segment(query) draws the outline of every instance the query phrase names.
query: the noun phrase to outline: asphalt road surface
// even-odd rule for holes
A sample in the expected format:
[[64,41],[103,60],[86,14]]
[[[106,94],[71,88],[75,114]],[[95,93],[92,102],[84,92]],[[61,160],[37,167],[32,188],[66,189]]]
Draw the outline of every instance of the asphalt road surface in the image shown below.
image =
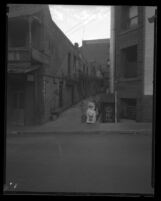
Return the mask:
[[[69,134],[65,135],[61,134],[57,135],[48,135],[44,133],[44,135],[29,135],[11,136],[7,137],[6,164],[6,182],[10,189],[16,191],[51,192],[64,192],[113,193],[153,193],[153,189],[151,187],[151,135],[127,134],[90,134],[79,135]],[[13,186],[10,182],[16,185],[14,189]]]

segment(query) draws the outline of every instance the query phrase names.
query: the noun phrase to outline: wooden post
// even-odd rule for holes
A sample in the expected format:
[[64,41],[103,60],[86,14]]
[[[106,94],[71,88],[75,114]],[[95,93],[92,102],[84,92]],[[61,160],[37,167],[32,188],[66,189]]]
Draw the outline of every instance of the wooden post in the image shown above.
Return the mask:
[[115,87],[115,123],[117,123],[117,92]]
[[153,86],[153,116],[152,133],[152,160],[151,177],[151,185],[154,189],[155,185],[155,127],[154,123],[157,121],[155,121],[156,115],[155,117],[156,113],[156,104],[155,106],[156,102],[156,73],[157,57],[157,9],[155,9],[155,15],[149,18],[149,23],[154,23],[154,52],[153,57],[154,65],[153,63],[154,67]]
[[29,46],[30,50],[32,47],[32,28],[31,27],[32,23],[32,19],[33,18],[29,17]]
[[152,127],[153,125],[152,134],[152,184],[151,184],[154,189],[155,183],[155,128],[154,124],[156,119],[155,120],[156,110],[156,104],[155,106],[156,102],[156,72],[157,56],[157,9],[155,10],[154,25],[154,74],[153,89],[154,89],[153,92],[153,107],[154,105],[153,110],[153,123]]

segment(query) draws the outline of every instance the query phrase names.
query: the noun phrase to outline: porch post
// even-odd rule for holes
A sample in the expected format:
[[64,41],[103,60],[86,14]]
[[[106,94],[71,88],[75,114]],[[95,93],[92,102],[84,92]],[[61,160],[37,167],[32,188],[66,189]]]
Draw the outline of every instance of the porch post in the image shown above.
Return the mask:
[[32,18],[30,16],[28,22],[29,20],[29,47],[31,50],[32,44],[32,33],[31,35],[32,27],[31,29],[32,22]]

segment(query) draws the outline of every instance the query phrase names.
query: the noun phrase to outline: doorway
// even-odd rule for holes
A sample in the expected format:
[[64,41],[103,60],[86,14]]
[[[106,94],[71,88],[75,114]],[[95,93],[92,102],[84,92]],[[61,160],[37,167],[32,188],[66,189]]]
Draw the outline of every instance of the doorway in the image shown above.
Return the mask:
[[59,83],[59,107],[62,107],[63,105],[63,84],[61,80]]
[[24,125],[24,91],[14,91],[13,94],[13,112],[12,123],[18,125]]
[[137,102],[136,99],[128,98],[122,98],[121,101],[121,119],[123,119],[136,120],[136,106]]
[[71,103],[73,106],[74,102],[74,86],[72,86],[71,89]]

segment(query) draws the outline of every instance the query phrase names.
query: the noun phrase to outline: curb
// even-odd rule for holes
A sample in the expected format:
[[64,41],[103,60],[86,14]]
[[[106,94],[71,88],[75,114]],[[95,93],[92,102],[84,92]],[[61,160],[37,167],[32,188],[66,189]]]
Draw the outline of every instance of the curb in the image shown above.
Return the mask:
[[7,136],[14,136],[31,135],[45,135],[43,136],[51,134],[53,135],[60,134],[66,134],[70,135],[69,134],[75,135],[86,134],[84,135],[90,134],[95,135],[116,134],[129,134],[138,135],[136,134],[148,135],[153,132],[151,131],[153,130],[120,130],[122,131],[114,130],[108,130],[104,131],[106,130],[99,131],[101,130],[93,131],[81,131],[75,130],[77,131],[17,131],[9,132],[8,131]]

